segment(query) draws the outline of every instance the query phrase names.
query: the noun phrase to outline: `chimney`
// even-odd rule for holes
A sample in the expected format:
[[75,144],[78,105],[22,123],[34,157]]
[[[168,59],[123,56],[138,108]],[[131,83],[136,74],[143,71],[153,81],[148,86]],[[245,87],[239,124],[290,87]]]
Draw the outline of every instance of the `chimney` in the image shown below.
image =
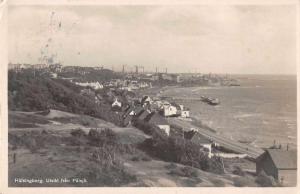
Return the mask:
[[287,152],[289,149],[289,144],[287,142]]

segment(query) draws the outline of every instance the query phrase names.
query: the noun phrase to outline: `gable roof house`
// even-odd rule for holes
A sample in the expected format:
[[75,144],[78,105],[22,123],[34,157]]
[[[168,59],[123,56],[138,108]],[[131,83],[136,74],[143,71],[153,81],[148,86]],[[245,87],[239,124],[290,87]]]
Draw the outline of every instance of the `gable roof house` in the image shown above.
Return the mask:
[[158,113],[156,112],[154,112],[150,114],[145,118],[145,121],[158,127],[162,130],[169,136],[170,134],[170,126],[166,119],[163,117]]
[[180,115],[179,110],[180,112],[180,107],[176,104],[174,103],[169,104],[171,105],[164,105],[163,108],[163,114],[165,117],[176,116]]
[[208,157],[211,158],[212,154],[212,146],[213,142],[209,139],[206,137],[202,135],[196,131],[190,130],[192,131],[188,131],[184,132],[184,138],[189,140],[194,143],[203,147],[207,149],[208,153]]
[[115,99],[111,106],[113,111],[121,111],[122,109],[121,110],[122,106],[122,103],[117,99],[119,98],[115,98]]
[[141,103],[144,107],[146,105],[150,105],[153,101],[152,100],[149,96],[145,96],[141,99]]
[[273,177],[282,184],[286,186],[296,186],[297,180],[297,151],[295,150],[287,151],[289,150],[275,149],[267,149],[265,152],[256,159],[256,172],[257,174],[263,171],[268,175]]

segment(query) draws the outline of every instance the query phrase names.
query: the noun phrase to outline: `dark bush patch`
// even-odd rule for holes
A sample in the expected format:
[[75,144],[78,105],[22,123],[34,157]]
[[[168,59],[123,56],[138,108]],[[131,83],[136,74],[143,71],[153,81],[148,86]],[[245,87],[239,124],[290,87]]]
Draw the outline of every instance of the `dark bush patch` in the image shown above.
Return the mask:
[[255,181],[258,184],[263,187],[269,187],[278,186],[278,185],[275,180],[272,176],[268,176],[264,171],[261,171],[258,175]]
[[171,163],[167,165],[166,164],[165,168],[170,169],[178,168],[176,167],[178,166],[174,163]]
[[239,187],[245,187],[254,186],[253,184],[253,180],[252,182],[249,178],[245,177],[235,177],[233,180],[233,182],[234,186]]
[[214,184],[215,187],[224,187],[225,185],[225,184],[222,180],[218,179],[213,179],[209,180]]
[[169,174],[173,175],[177,175],[180,176],[193,178],[198,177],[198,173],[196,169],[192,168],[193,167],[185,166],[187,167],[178,168],[174,168],[170,170]]
[[86,135],[86,133],[81,129],[74,129],[71,131],[71,135],[75,137],[85,137]]
[[245,172],[238,166],[234,166],[234,169],[232,173],[236,175],[243,176],[245,176]]

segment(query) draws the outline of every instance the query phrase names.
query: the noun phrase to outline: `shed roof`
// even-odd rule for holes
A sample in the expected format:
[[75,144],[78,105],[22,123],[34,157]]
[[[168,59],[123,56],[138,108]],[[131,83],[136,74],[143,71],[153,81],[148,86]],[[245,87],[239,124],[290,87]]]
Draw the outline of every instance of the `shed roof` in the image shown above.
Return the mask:
[[292,150],[288,151],[279,149],[268,149],[266,152],[268,153],[274,163],[278,170],[279,169],[297,169],[297,154],[296,150]]

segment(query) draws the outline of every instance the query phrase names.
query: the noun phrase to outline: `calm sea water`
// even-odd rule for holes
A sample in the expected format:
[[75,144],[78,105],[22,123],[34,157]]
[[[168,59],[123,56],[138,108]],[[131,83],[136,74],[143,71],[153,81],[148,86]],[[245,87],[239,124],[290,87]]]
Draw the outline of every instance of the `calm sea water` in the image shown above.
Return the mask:
[[243,141],[250,141],[253,145],[261,147],[270,147],[276,140],[276,144],[280,144],[285,148],[288,142],[290,146],[296,148],[297,124],[297,89],[296,76],[284,76],[254,75],[250,76],[235,76],[241,83],[241,87],[203,87],[181,88],[172,88],[165,91],[164,95],[188,97],[199,97],[203,95],[220,99],[221,104],[217,106],[211,106],[200,101],[184,102],[180,102],[191,109],[191,116],[198,118],[206,124],[214,129],[219,133],[233,139]]

